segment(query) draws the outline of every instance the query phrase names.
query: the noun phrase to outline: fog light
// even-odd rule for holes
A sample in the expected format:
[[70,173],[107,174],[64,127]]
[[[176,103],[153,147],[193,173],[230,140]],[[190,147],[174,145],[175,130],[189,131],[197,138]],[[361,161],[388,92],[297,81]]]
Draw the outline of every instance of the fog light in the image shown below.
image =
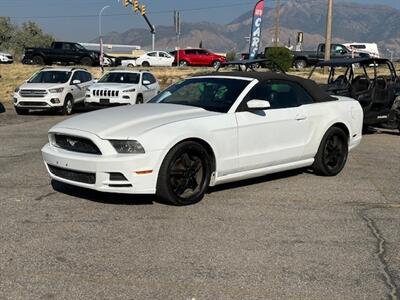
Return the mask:
[[53,98],[49,101],[53,104],[57,104],[60,103],[60,100],[57,98]]
[[18,99],[17,98],[13,98],[14,103],[16,104],[18,101]]
[[130,96],[123,96],[123,99],[130,99]]

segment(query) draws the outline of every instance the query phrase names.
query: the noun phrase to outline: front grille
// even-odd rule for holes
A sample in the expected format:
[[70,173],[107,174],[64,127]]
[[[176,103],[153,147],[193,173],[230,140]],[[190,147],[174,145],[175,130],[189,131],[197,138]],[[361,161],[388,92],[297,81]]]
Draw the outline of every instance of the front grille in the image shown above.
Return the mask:
[[13,60],[13,58],[14,57],[10,56],[7,55],[6,57],[11,60]]
[[21,106],[34,107],[43,107],[49,105],[45,102],[37,102],[25,101],[21,101],[23,102],[19,102],[20,107]]
[[115,90],[93,90],[92,92],[93,96],[102,97],[118,97],[119,95],[119,91]]
[[102,154],[98,147],[90,140],[85,138],[65,135],[57,134],[55,134],[54,137],[55,144],[60,148],[70,151],[83,153],[100,155]]
[[93,173],[84,172],[66,169],[54,166],[48,164],[48,167],[51,173],[56,176],[65,179],[72,181],[74,181],[89,184],[95,184],[96,180],[96,175]]
[[45,90],[33,90],[23,89],[18,93],[22,96],[21,97],[39,98],[45,97],[46,94],[47,96],[47,91]]

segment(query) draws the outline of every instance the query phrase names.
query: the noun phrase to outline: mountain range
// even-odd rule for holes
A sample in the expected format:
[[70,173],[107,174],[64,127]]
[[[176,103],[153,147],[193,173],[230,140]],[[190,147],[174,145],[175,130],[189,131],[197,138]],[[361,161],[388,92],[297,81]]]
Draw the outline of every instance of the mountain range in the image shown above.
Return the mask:
[[[385,55],[388,49],[394,51],[396,55],[400,57],[400,10],[389,6],[353,3],[347,2],[337,2],[334,6],[333,41],[338,43],[349,42],[373,42],[378,43],[381,53]],[[204,47],[216,51],[225,51],[234,50],[238,52],[247,50],[248,46],[246,38],[250,33],[251,19],[252,21],[251,11],[248,11],[226,25],[216,24],[207,22],[193,23],[183,23],[179,47],[198,47],[201,40]],[[281,25],[280,40],[282,44],[287,45],[290,39],[294,43],[298,31],[304,32],[304,49],[314,50],[317,44],[324,41],[327,5],[327,0],[287,0],[281,7]],[[105,43],[115,43],[140,45],[144,48],[150,48],[151,38],[149,31],[145,29],[133,28],[121,33],[111,32],[104,37]],[[173,26],[158,26],[156,30],[156,48],[161,49],[173,49],[177,46],[177,42]],[[263,29],[262,40],[264,46],[271,45],[274,33],[275,15],[275,9],[267,7],[263,19]]]

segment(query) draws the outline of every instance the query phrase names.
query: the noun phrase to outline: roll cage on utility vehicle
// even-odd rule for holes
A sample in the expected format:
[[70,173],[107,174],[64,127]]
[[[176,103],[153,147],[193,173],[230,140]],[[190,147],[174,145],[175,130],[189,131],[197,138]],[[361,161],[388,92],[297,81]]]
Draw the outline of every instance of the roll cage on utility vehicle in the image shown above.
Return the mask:
[[318,63],[312,70],[309,76],[310,79],[314,75],[317,68],[329,67],[330,70],[327,82],[319,85],[327,92],[332,95],[345,96],[353,98],[359,101],[364,111],[364,125],[382,125],[387,128],[400,129],[400,80],[396,73],[393,63],[388,59],[368,58],[355,58],[353,59],[337,59]]

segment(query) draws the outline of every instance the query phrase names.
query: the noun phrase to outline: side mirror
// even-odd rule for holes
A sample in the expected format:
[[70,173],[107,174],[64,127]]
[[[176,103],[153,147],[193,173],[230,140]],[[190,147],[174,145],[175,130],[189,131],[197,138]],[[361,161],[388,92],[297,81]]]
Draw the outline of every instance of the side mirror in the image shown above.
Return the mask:
[[75,79],[77,80],[73,80],[72,83],[74,85],[80,84],[81,82],[82,81]]
[[6,111],[4,106],[1,102],[0,104],[0,113],[4,113]]
[[143,80],[143,85],[145,85],[146,86],[151,84],[152,83],[148,80]]
[[247,107],[249,111],[253,111],[266,110],[270,108],[271,108],[270,102],[265,100],[262,100],[254,99],[247,102]]

